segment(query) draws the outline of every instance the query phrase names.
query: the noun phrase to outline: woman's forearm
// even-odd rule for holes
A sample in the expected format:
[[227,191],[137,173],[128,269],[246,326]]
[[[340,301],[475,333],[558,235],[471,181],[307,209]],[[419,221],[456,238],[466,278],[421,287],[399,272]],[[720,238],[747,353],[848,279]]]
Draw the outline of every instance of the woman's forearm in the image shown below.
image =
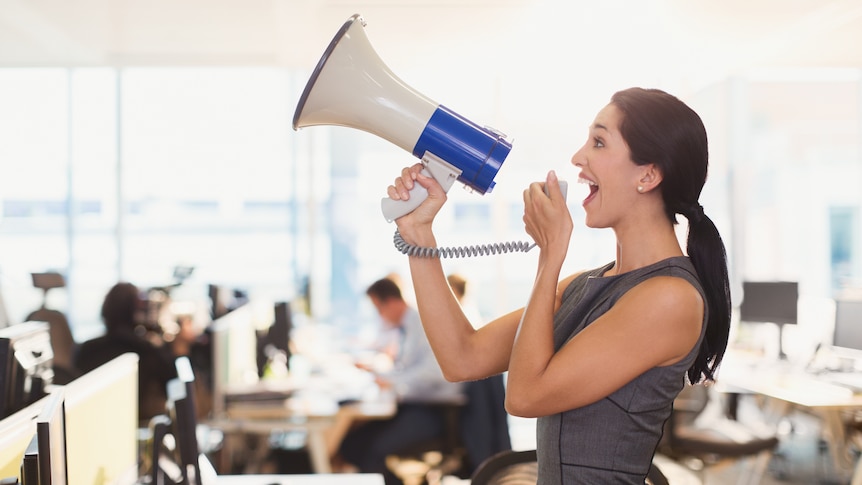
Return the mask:
[[507,395],[507,408],[514,414],[525,415],[529,414],[529,396],[536,394],[530,389],[543,384],[543,375],[554,355],[553,328],[553,320],[556,304],[556,294],[561,265],[545,261],[541,257],[530,299],[525,309],[514,341],[509,364]]

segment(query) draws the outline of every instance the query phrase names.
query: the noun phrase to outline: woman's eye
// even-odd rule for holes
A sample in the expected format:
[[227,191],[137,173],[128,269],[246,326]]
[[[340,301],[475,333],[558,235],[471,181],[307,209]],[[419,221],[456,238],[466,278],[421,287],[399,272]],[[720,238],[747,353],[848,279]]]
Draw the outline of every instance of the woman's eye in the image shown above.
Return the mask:
[[604,144],[602,140],[598,138],[594,138],[594,147],[599,148],[604,147]]

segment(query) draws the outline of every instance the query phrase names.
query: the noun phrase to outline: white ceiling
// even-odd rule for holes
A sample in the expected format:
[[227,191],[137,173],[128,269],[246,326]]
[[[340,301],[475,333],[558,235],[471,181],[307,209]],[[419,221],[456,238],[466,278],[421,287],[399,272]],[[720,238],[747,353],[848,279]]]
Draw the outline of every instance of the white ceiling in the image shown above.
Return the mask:
[[453,59],[457,62],[526,62],[552,59],[585,67],[598,60],[607,66],[609,54],[622,63],[648,62],[675,69],[697,69],[704,61],[723,70],[745,66],[825,66],[862,67],[862,3],[858,0],[614,0],[602,2],[575,0],[267,0],[0,0],[0,66],[84,65],[255,65],[312,66],[341,24],[355,12],[365,16],[369,38],[389,64],[411,63],[424,56]]

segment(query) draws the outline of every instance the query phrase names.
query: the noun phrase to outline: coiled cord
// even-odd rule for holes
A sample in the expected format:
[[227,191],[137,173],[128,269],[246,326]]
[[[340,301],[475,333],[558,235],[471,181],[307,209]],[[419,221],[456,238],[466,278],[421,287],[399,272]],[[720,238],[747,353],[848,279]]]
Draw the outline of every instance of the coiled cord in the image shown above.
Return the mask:
[[511,242],[472,246],[468,246],[448,248],[439,248],[421,247],[409,244],[403,239],[398,230],[395,230],[393,241],[396,249],[404,255],[428,258],[454,258],[478,256],[490,255],[514,252],[528,252],[537,244],[528,242]]

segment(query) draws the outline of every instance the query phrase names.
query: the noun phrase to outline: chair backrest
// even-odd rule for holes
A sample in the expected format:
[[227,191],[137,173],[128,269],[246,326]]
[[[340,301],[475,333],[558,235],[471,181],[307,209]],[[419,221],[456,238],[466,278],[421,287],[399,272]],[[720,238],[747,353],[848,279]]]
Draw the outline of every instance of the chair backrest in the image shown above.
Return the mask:
[[493,455],[485,460],[477,467],[470,480],[471,485],[535,485],[538,478],[538,467],[536,450],[517,451],[509,450]]
[[679,394],[673,403],[671,414],[664,424],[663,432],[658,447],[659,451],[673,455],[674,451],[677,447],[677,431],[682,428],[693,424],[706,407],[709,400],[708,389],[702,385],[689,385],[687,384]]
[[[74,363],[74,357],[77,345],[72,334],[68,321],[65,315],[61,311],[45,308],[43,307],[33,312],[27,317],[26,321],[42,321],[48,323],[52,350],[54,355],[53,360],[53,365],[58,378],[57,384],[65,384],[73,378],[77,376]],[[62,382],[67,379],[63,379],[65,373],[69,373],[67,382]]]
[[763,436],[740,422],[721,416],[706,415],[710,419],[698,419],[709,403],[710,395],[709,389],[702,385],[686,386],[675,401],[671,415],[666,424],[665,431],[658,449],[666,455],[677,458],[689,456],[709,456],[713,458],[729,458],[749,456],[773,449],[778,445],[777,435]]
[[471,475],[483,461],[499,452],[512,450],[508,424],[508,415],[505,409],[505,389],[502,375],[495,375],[481,380],[468,382],[465,386],[465,394],[467,398],[467,404],[462,410],[460,418],[461,432],[461,439],[467,453],[467,470]]

